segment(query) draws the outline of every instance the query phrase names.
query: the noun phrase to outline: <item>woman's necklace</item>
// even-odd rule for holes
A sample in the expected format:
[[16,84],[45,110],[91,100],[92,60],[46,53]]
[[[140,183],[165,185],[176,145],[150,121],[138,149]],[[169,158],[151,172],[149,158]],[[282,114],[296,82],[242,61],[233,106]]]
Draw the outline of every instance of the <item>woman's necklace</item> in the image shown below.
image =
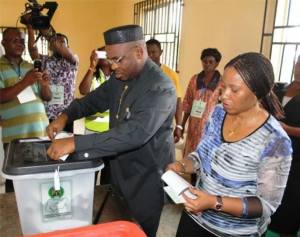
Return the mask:
[[124,93],[125,93],[128,88],[128,86],[127,84],[124,88],[124,90],[121,95],[119,101],[119,105],[116,117],[117,121],[119,118],[119,114],[122,102]]
[[[235,116],[233,122],[233,127],[229,129],[228,133],[228,137],[230,137],[235,133],[237,126],[238,128],[237,124],[238,125],[236,121],[237,120],[237,116]],[[259,116],[261,109],[260,107],[259,110],[256,116],[249,120],[246,124],[247,125],[251,123],[256,120],[256,118]]]

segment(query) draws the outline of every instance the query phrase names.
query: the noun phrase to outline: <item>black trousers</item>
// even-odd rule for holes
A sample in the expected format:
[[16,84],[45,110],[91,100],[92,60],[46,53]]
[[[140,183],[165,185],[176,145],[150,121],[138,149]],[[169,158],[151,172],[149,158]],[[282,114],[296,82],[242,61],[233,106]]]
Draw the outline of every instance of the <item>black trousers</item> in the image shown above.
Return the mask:
[[148,237],[156,237],[156,235],[158,228],[161,215],[163,207],[163,203],[161,206],[161,208],[159,208],[155,214],[151,216],[152,217],[146,220],[147,221],[141,222],[139,223],[143,230],[147,236]]
[[[184,211],[183,210],[181,217],[177,231],[176,236],[177,237],[214,237],[217,235],[215,235],[203,228],[197,223]],[[265,237],[265,233],[261,236],[264,237]]]
[[198,236],[205,237],[215,237],[215,235],[203,228],[198,224],[184,211],[183,210],[181,217],[177,231],[176,236],[177,237],[200,237]]

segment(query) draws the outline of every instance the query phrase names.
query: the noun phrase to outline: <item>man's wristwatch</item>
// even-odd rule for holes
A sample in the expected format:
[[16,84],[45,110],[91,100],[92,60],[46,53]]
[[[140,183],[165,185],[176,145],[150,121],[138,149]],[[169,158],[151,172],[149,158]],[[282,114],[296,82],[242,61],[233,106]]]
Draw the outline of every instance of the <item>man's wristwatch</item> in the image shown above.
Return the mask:
[[217,197],[217,201],[214,207],[216,211],[221,211],[223,206],[222,197],[218,195],[219,196],[215,196]]

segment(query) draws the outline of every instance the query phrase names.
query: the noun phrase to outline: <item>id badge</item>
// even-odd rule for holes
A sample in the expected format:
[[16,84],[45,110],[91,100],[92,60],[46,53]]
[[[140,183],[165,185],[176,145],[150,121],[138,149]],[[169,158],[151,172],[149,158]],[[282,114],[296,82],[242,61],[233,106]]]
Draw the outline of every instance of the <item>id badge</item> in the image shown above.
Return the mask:
[[57,104],[63,104],[64,102],[64,86],[56,85],[50,85],[50,87],[52,94],[52,99],[49,103],[50,105]]
[[191,116],[199,118],[202,118],[206,107],[206,102],[199,100],[194,100],[192,109],[191,114]]

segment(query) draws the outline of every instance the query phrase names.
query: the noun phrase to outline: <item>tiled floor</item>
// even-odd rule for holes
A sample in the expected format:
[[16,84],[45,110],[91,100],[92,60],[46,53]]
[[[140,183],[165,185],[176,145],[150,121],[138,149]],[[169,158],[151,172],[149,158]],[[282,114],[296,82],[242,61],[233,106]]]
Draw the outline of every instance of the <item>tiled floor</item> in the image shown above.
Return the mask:
[[159,228],[157,233],[157,237],[174,237],[176,233],[178,224],[180,219],[181,214],[183,207],[183,205],[173,205],[167,204],[169,205],[165,205],[165,206],[162,213]]

